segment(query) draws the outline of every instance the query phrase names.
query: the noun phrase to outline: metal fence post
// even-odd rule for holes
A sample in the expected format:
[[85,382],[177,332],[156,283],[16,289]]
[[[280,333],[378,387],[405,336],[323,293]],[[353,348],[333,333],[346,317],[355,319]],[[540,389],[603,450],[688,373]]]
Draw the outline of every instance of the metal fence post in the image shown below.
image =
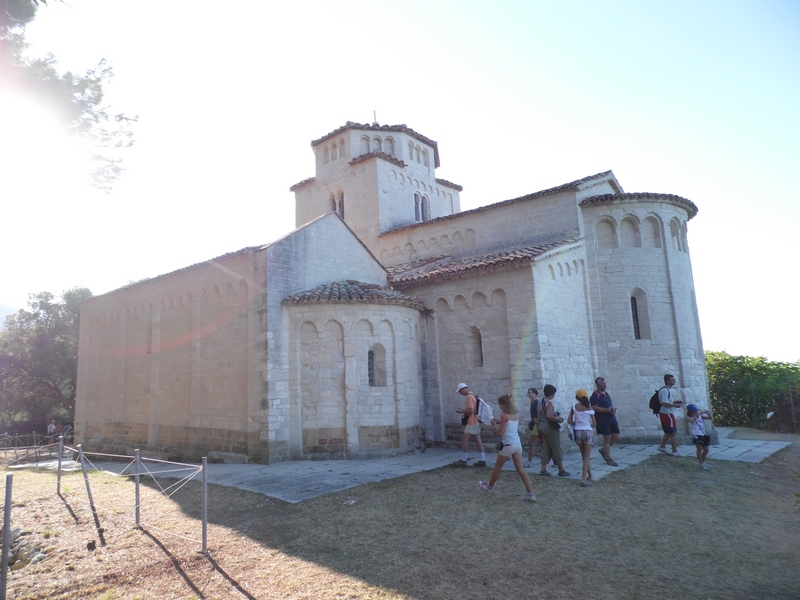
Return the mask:
[[96,525],[98,529],[100,528],[98,515],[94,504],[87,470],[86,468],[84,455],[82,446],[80,443],[77,447],[79,452],[79,456],[82,469],[91,511]]
[[140,450],[136,448],[135,453],[135,521],[136,527],[140,527]]
[[2,565],[0,569],[0,600],[6,600],[8,561],[10,546],[10,517],[12,498],[12,492],[13,474],[8,473],[6,477],[5,499],[3,529],[2,554]]
[[58,457],[57,480],[57,495],[60,496],[61,494],[61,471],[62,459],[64,448],[64,439],[63,435],[59,437],[59,448]]
[[208,502],[207,485],[207,457],[203,457],[202,460],[202,553],[206,556],[208,556],[207,540],[207,520],[208,522],[207,513]]

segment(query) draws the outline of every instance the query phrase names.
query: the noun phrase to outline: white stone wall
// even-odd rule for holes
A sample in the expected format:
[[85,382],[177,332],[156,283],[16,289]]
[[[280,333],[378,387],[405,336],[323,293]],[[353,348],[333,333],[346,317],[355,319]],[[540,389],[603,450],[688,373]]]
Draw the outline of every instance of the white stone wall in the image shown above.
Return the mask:
[[[583,208],[587,234],[587,263],[589,268],[593,319],[599,364],[597,374],[605,377],[618,411],[617,416],[624,435],[643,439],[660,437],[661,431],[657,418],[648,410],[647,403],[654,390],[663,385],[664,373],[674,374],[678,381],[674,393],[686,402],[693,402],[705,408],[710,406],[703,351],[695,302],[690,259],[686,245],[686,208],[667,202],[626,201],[621,203],[592,205]],[[641,339],[635,339],[630,296],[636,296]],[[671,234],[670,224],[673,220],[677,226],[675,236]],[[686,432],[685,422],[679,426],[679,431]]]
[[300,426],[292,412],[289,381],[289,342],[291,329],[287,314],[280,302],[289,294],[312,289],[323,284],[349,279],[386,286],[386,271],[335,214],[327,214],[266,247],[266,281],[267,297],[259,326],[266,352],[259,369],[263,382],[261,405],[268,415],[270,450],[270,461],[288,457],[290,440],[297,439],[299,434],[290,428]]
[[[289,373],[292,422],[288,444],[291,458],[343,458],[404,452],[416,446],[422,426],[422,395],[421,352],[419,332],[419,313],[416,309],[395,305],[311,303],[303,305],[289,305],[284,308],[290,325]],[[370,385],[368,370],[368,353],[372,350],[376,357],[374,385]]]

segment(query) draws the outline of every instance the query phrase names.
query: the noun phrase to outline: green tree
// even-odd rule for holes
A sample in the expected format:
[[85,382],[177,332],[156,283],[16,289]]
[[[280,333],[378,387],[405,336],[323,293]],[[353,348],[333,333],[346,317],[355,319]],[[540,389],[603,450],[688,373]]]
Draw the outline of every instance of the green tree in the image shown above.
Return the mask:
[[[793,431],[795,427],[795,418],[800,416],[798,405],[800,386],[800,364],[768,361],[765,357],[733,356],[723,352],[706,351],[705,355],[711,400],[716,424],[726,426],[742,426],[761,427],[767,425],[767,414],[774,413],[770,425],[788,431]],[[792,401],[797,414],[793,415]]]
[[103,105],[103,87],[113,76],[113,72],[104,59],[100,60],[97,66],[80,76],[69,71],[61,75],[57,69],[57,61],[51,53],[42,58],[31,58],[26,55],[25,26],[35,18],[39,3],[35,0],[0,0],[0,84],[39,99],[50,99],[49,104],[57,109],[65,124],[73,132],[90,140],[91,154],[93,166],[91,174],[93,185],[108,192],[112,185],[122,172],[119,150],[133,145],[131,126],[137,118],[110,112],[108,107]]
[[8,421],[26,419],[36,421],[43,421],[56,410],[64,410],[72,420],[74,416],[77,376],[77,359],[80,303],[92,295],[87,288],[74,288],[65,292],[59,302],[49,291],[29,296],[28,309],[21,309],[14,315],[8,316],[0,333],[0,411]]

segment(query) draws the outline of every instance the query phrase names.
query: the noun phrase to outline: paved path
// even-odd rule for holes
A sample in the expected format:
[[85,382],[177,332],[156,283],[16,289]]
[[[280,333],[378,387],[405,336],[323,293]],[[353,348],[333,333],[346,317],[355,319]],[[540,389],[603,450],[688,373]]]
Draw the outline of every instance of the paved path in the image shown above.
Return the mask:
[[[425,452],[410,454],[385,459],[324,461],[289,461],[268,465],[242,464],[208,464],[208,482],[257,492],[292,503],[296,503],[328,493],[344,490],[360,485],[447,466],[460,458],[460,453],[453,449],[431,448]],[[712,465],[714,460],[727,460],[757,463],[790,444],[786,442],[732,439],[728,437],[735,429],[718,427],[719,444],[711,447],[709,457]],[[612,472],[621,470],[658,454],[656,445],[617,444],[611,453],[619,467],[608,466],[600,457],[596,448],[592,454],[592,468],[595,479],[599,479]],[[570,452],[564,455],[564,467],[573,474],[566,479],[580,479],[581,462],[580,453]],[[125,465],[121,463],[94,463],[97,468],[118,473]],[[695,447],[691,445],[679,446],[679,453],[688,457],[695,457]],[[534,466],[526,470],[534,474],[539,472],[539,463],[534,458]],[[148,463],[148,469],[157,473],[160,463]],[[491,452],[487,457],[489,467],[493,466],[496,455]],[[513,465],[508,461],[503,470],[513,470]],[[488,479],[489,469],[479,469]],[[564,434],[562,443],[571,444]],[[673,457],[662,456],[663,461]],[[171,473],[171,477],[184,475]],[[555,470],[551,465],[550,470],[555,474]],[[175,467],[164,465],[164,469]]]

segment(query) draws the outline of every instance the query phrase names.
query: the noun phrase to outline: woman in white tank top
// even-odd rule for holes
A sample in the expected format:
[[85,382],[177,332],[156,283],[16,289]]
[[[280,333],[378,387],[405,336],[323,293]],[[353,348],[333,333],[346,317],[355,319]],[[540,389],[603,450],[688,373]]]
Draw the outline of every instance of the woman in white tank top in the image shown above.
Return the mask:
[[593,430],[596,426],[596,421],[594,416],[595,412],[591,407],[587,392],[580,388],[576,393],[576,400],[579,400],[571,409],[567,422],[572,426],[574,431],[573,436],[575,443],[579,446],[583,461],[582,469],[581,486],[586,487],[592,485],[592,477],[590,463],[590,458],[593,441]]
[[492,473],[489,482],[479,481],[479,487],[488,492],[492,492],[503,466],[510,457],[526,489],[526,493],[523,499],[532,502],[537,500],[532,488],[529,477],[523,468],[522,455],[522,447],[519,435],[519,417],[512,396],[503,394],[498,401],[501,411],[501,417],[499,421],[492,419],[492,425],[496,432],[501,435],[502,448],[498,443],[498,456]]

